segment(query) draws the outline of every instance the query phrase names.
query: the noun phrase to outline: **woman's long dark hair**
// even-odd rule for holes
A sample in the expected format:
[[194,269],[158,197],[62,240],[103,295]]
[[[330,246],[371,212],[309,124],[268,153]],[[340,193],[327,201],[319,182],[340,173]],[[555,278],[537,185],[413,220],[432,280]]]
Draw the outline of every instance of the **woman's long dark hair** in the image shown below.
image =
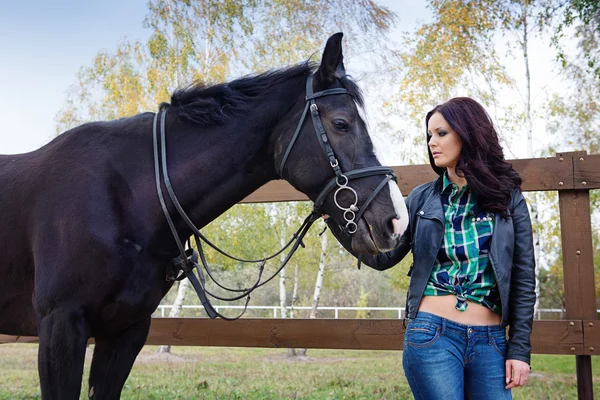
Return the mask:
[[[490,117],[481,104],[470,98],[464,97],[457,97],[437,106],[426,115],[425,123],[427,131],[428,121],[435,112],[440,112],[451,128],[459,135],[462,142],[462,150],[456,166],[456,171],[459,176],[464,176],[472,190],[478,195],[478,204],[481,209],[490,212],[499,212],[503,217],[507,215],[508,207],[511,197],[511,193],[514,188],[520,187],[522,180],[511,164],[505,161],[503,151],[500,145],[498,135]],[[430,163],[435,172],[439,175],[443,174],[446,169],[437,167],[430,151],[428,151]]]

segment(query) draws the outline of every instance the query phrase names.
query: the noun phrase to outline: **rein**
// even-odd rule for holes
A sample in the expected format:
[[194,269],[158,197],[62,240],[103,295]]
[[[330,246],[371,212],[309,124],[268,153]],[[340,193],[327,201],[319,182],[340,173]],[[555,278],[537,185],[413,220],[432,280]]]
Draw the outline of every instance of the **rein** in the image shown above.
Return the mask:
[[[328,195],[334,190],[334,202],[342,212],[347,225],[341,229],[350,235],[357,231],[357,223],[370,203],[389,181],[396,178],[392,168],[379,166],[352,170],[344,174],[330,144],[325,130],[321,122],[318,108],[314,99],[330,95],[349,94],[345,88],[328,89],[313,94],[311,73],[306,82],[306,103],[303,113],[277,172],[282,176],[286,161],[298,137],[305,119],[309,111],[320,146],[327,158],[336,176],[327,183],[315,200],[313,209],[284,247],[269,257],[255,260],[246,260],[232,256],[220,249],[206,238],[198,229],[184,211],[175,194],[168,174],[167,165],[165,124],[168,103],[162,103],[154,118],[153,129],[153,143],[155,178],[158,197],[161,207],[180,253],[172,262],[167,271],[166,281],[182,280],[186,276],[190,281],[210,319],[218,317],[227,320],[239,319],[246,312],[251,292],[272,280],[286,265],[299,246],[305,247],[302,240],[314,222],[323,214],[321,208]],[[260,263],[258,277],[251,287],[243,289],[227,288],[215,279],[206,261],[202,241],[221,254],[234,260],[246,263]],[[191,230],[198,252],[191,247],[189,241],[186,249],[178,234],[167,207],[161,185],[161,170],[164,185],[174,207]],[[359,209],[357,205],[359,195],[347,184],[352,180],[375,175],[385,175],[385,177]],[[234,301],[246,297],[244,309],[238,316],[232,318],[221,315],[212,305],[208,296],[224,301]],[[266,262],[277,256],[291,246],[290,250],[278,269],[267,280],[261,280]],[[205,284],[206,280],[203,269],[215,284],[223,289],[237,294],[231,297],[221,297],[208,291]],[[349,191],[354,197],[354,199],[346,208],[338,203],[338,194],[343,191]],[[198,270],[198,277],[193,271]],[[203,268],[199,264],[199,259]]]

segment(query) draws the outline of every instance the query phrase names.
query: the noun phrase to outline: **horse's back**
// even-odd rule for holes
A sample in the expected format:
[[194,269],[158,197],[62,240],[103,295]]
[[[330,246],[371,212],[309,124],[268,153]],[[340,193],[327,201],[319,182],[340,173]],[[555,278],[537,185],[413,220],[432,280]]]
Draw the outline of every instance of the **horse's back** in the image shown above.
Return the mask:
[[[61,282],[78,276],[78,271],[68,271],[60,264],[78,258],[79,263],[85,263],[85,257],[89,257],[81,248],[92,242],[98,236],[110,237],[119,226],[114,219],[114,210],[118,205],[118,190],[127,191],[127,185],[118,171],[120,162],[135,144],[135,129],[139,124],[139,115],[128,120],[85,124],[62,134],[44,146],[32,152],[14,155],[0,155],[0,249],[0,272],[3,276],[0,293],[0,333],[24,335],[35,334],[35,316],[32,304],[34,296],[55,296],[44,292],[48,290],[56,291],[57,296],[72,295],[78,288],[67,289]],[[130,139],[123,131],[132,130]]]

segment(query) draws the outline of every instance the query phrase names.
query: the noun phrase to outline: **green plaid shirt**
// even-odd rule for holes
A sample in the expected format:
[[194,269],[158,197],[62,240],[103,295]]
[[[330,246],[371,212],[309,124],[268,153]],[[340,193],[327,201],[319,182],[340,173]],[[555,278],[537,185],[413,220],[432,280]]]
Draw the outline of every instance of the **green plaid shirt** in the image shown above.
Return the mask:
[[424,295],[432,296],[447,295],[457,295],[456,310],[465,311],[468,305],[467,300],[478,303],[501,315],[501,308],[499,294],[494,273],[489,261],[489,254],[490,242],[494,227],[494,214],[479,211],[477,205],[477,195],[466,185],[460,189],[448,179],[447,174],[444,174],[443,181],[442,200],[445,217],[445,230],[444,239],[425,290]]

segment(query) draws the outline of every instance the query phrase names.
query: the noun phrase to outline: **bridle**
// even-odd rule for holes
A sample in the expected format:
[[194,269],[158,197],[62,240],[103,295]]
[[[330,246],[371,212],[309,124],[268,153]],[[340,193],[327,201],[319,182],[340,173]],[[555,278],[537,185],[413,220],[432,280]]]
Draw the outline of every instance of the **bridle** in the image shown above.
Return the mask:
[[[318,107],[314,99],[331,95],[349,94],[346,88],[335,88],[313,93],[313,74],[307,77],[306,88],[306,104],[298,124],[277,171],[280,177],[283,177],[284,168],[289,155],[297,139],[309,111],[320,146],[328,159],[335,175],[324,187],[314,202],[313,210],[306,218],[284,247],[269,257],[255,260],[246,260],[229,255],[208,240],[198,229],[184,211],[174,192],[167,170],[165,120],[169,103],[162,103],[154,118],[153,129],[153,141],[155,180],[159,201],[180,253],[167,268],[167,281],[182,280],[185,276],[189,279],[208,315],[212,319],[218,317],[228,320],[233,320],[242,316],[246,311],[252,291],[272,280],[285,266],[299,246],[304,246],[302,240],[312,225],[324,213],[321,209],[328,195],[334,190],[334,203],[343,213],[346,225],[340,229],[350,235],[357,231],[357,223],[375,197],[391,179],[397,179],[391,168],[381,166],[356,169],[343,173],[321,122]],[[243,289],[235,289],[226,287],[215,280],[206,261],[202,245],[202,241],[223,255],[240,262],[260,263],[258,277],[251,287]],[[161,171],[165,187],[174,207],[191,230],[198,252],[193,249],[188,242],[187,250],[181,240],[168,210],[163,194],[160,177]],[[358,203],[358,196],[355,190],[348,185],[351,180],[376,175],[386,175],[382,181],[359,208]],[[233,318],[224,316],[217,312],[206,295],[225,301],[234,301],[246,297],[245,307],[241,314]],[[266,261],[274,258],[291,246],[290,250],[275,273],[265,280],[261,280]],[[238,294],[228,298],[217,296],[206,289],[204,272],[198,263],[199,259],[208,276],[221,288]],[[350,192],[354,200],[346,207],[340,204],[337,196],[344,191]],[[198,269],[198,276],[193,272]]]
[[[333,150],[326,132],[323,126],[315,99],[332,95],[349,94],[347,89],[343,88],[328,89],[313,93],[313,74],[307,77],[305,107],[295,131],[282,159],[277,172],[283,179],[284,168],[289,155],[297,140],[307,114],[310,113],[317,139],[336,176],[326,184],[314,202],[314,209],[320,211],[323,204],[328,195],[334,190],[334,203],[343,212],[343,216],[346,221],[345,231],[351,235],[357,231],[357,223],[370,203],[389,181],[397,177],[391,168],[382,166],[357,169],[343,173]],[[355,190],[347,185],[351,180],[375,175],[386,175],[383,180],[370,195],[360,209],[357,207],[358,196]],[[344,191],[349,192],[354,199],[346,208],[338,202],[338,194]]]

